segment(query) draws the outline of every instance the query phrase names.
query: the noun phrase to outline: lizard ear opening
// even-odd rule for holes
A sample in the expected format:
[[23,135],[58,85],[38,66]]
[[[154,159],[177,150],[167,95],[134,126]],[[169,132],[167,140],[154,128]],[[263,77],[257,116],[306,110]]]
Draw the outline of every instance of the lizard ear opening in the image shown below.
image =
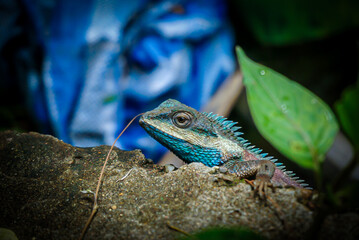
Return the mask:
[[179,111],[179,112],[174,113],[172,117],[172,121],[174,125],[180,128],[187,128],[191,125],[193,121],[193,117],[191,113],[183,111]]

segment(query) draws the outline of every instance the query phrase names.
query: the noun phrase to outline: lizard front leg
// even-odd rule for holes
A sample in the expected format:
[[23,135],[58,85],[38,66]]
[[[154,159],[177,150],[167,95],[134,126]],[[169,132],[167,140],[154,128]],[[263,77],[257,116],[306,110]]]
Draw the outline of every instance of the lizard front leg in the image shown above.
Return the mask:
[[272,186],[271,180],[274,174],[275,170],[275,164],[268,160],[254,160],[242,161],[238,159],[233,159],[226,162],[223,166],[225,168],[231,173],[235,174],[241,178],[246,178],[255,176],[255,183],[254,181],[255,188],[255,192],[258,192],[259,196],[263,199],[268,191],[268,187]]

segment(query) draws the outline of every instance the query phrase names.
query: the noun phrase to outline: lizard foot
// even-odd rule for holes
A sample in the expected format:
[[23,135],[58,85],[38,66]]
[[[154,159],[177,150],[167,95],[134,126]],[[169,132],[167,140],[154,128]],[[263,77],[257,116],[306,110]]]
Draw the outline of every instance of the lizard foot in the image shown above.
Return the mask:
[[272,188],[273,193],[274,192],[272,183],[269,181],[264,180],[260,179],[256,180],[252,180],[244,179],[246,183],[247,183],[252,186],[254,190],[254,194],[253,196],[254,198],[257,194],[260,198],[261,199],[266,199],[269,192],[269,188]]
[[244,179],[244,181],[250,185],[254,188],[255,188],[255,186],[253,182],[255,181],[253,180]]
[[273,186],[271,182],[270,181],[266,181],[261,179],[258,179],[253,181],[255,187],[254,188],[254,196],[258,194],[259,198],[262,199],[267,199],[267,197],[269,193],[269,188],[271,188],[273,192]]

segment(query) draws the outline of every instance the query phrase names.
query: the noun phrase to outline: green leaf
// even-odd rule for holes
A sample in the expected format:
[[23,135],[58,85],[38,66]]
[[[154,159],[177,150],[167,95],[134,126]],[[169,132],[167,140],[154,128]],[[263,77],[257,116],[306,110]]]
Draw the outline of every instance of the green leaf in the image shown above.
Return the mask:
[[335,108],[339,118],[341,124],[343,129],[346,134],[350,139],[356,150],[359,151],[359,82],[356,87],[348,88],[343,94],[341,99],[335,104]]
[[335,116],[328,106],[318,97],[304,87],[269,68],[254,62],[246,56],[243,50],[239,46],[236,49],[241,69],[244,76],[244,84],[246,87],[248,101],[251,113],[257,127],[263,136],[275,147],[283,154],[297,163],[301,166],[319,171],[319,162],[322,162],[326,153],[333,142],[338,130],[338,125]]

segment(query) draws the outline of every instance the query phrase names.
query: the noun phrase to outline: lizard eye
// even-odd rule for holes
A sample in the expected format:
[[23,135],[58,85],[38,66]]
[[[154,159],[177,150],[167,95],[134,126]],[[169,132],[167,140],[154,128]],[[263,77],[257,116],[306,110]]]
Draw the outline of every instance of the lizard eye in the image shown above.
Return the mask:
[[174,124],[175,125],[180,128],[186,128],[190,126],[193,118],[191,114],[187,112],[177,112],[172,116],[172,120]]

